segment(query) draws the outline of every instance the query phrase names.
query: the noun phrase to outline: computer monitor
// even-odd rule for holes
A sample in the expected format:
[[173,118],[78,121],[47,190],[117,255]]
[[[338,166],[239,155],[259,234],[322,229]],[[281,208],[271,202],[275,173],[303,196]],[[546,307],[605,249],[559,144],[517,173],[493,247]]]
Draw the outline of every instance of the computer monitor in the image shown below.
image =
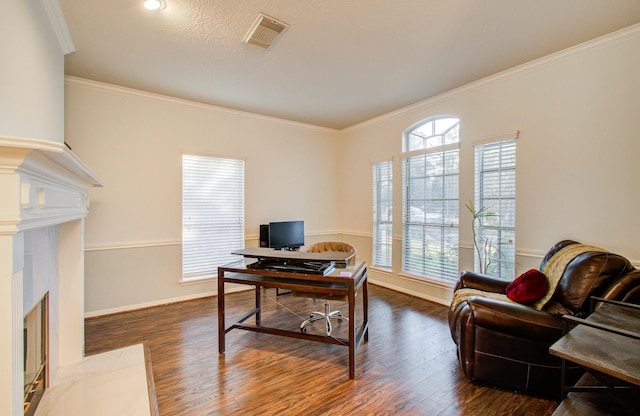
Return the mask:
[[304,221],[283,221],[279,222],[269,222],[269,247],[276,249],[296,249],[304,245]]

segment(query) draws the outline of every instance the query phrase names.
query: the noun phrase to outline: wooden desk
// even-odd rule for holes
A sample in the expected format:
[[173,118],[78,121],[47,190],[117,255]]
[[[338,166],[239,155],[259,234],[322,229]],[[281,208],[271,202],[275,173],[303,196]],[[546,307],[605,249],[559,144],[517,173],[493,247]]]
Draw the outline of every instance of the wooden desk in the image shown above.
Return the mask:
[[[219,353],[223,354],[225,350],[225,334],[233,329],[242,329],[252,331],[339,345],[349,346],[349,379],[355,379],[355,366],[356,352],[361,343],[368,340],[368,301],[367,278],[367,264],[362,262],[335,270],[327,275],[297,273],[248,268],[247,265],[257,260],[249,258],[245,258],[235,262],[218,268],[218,333]],[[348,315],[349,333],[347,339],[309,334],[298,331],[293,331],[263,326],[261,320],[261,288],[277,288],[340,296],[346,296],[348,300]],[[227,327],[225,323],[225,300],[224,287],[225,283],[231,283],[255,286],[255,308],[249,312],[236,322]],[[363,321],[357,327],[355,313],[356,297],[362,298],[363,314]],[[255,315],[255,325],[244,322]]]

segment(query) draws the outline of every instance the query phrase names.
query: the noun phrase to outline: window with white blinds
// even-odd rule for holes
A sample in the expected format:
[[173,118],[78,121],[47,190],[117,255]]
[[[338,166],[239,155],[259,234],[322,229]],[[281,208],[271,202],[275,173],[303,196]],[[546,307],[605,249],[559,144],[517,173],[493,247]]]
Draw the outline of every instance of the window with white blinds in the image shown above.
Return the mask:
[[515,272],[515,214],[516,178],[516,139],[512,138],[475,146],[475,211],[483,210],[486,215],[480,215],[475,225],[476,241],[475,269],[484,273],[507,279],[513,279]]
[[373,164],[373,232],[372,265],[376,267],[391,269],[392,263],[392,199],[393,195],[392,190],[392,161],[384,161]]
[[459,274],[458,258],[459,192],[459,119],[450,117],[440,117],[429,119],[406,133],[404,147],[410,154],[403,158],[403,192],[402,223],[403,227],[402,244],[402,270],[413,275],[451,282],[456,282]]
[[234,250],[244,248],[244,160],[188,155],[183,155],[182,206],[182,280],[186,281],[217,277],[217,267],[235,260],[235,256],[229,254]]

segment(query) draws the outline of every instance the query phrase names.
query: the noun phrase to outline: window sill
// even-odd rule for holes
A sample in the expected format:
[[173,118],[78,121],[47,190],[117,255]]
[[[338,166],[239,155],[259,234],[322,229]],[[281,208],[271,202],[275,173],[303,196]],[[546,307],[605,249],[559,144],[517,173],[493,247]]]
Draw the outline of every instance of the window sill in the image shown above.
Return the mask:
[[205,277],[189,279],[182,279],[178,282],[180,286],[185,286],[201,284],[206,283],[212,283],[217,281],[217,276],[207,276]]
[[398,273],[398,276],[415,282],[426,283],[432,286],[448,289],[452,290],[455,286],[455,282],[445,281],[438,279],[420,276],[410,274],[405,272],[400,272],[402,273]]
[[392,274],[392,269],[378,266],[372,266],[368,269],[383,273],[388,274]]

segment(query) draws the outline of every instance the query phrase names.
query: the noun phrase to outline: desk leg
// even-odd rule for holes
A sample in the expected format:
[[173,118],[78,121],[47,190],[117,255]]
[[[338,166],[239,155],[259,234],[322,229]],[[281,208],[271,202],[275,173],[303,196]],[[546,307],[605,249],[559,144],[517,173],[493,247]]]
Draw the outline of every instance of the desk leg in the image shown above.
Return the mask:
[[364,341],[368,343],[368,287],[367,276],[365,276],[365,279],[362,285],[362,289],[363,315],[363,325],[366,325],[366,328],[364,336]]
[[225,351],[225,316],[224,311],[225,307],[224,294],[224,272],[219,271],[218,274],[218,338],[219,354],[223,354]]
[[261,297],[262,287],[260,286],[256,286],[255,289],[255,297],[256,319],[256,325],[260,326],[261,324]]
[[349,284],[348,303],[349,313],[349,334],[348,338],[349,346],[349,379],[355,379],[355,361],[356,339],[355,311],[355,289],[353,279]]

